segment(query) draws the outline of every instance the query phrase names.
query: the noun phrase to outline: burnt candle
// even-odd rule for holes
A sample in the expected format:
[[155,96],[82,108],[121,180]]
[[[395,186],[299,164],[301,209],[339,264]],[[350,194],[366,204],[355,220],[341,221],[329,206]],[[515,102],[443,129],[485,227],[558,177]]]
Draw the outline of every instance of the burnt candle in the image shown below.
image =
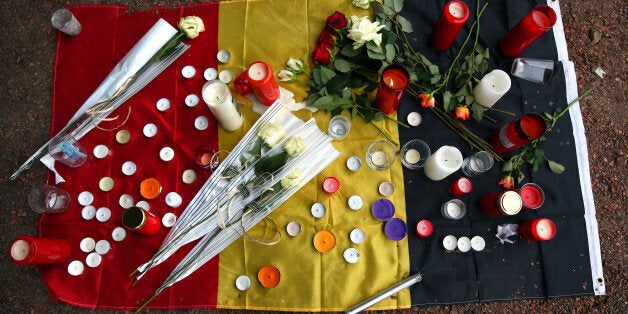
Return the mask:
[[483,196],[480,200],[480,208],[485,215],[492,216],[511,216],[519,213],[522,207],[522,202],[521,198],[517,192],[513,191],[506,191],[500,192],[487,194]]
[[433,232],[433,224],[428,220],[423,219],[425,220],[422,220],[417,223],[415,231],[417,236],[421,238],[426,238],[430,236]]
[[468,193],[472,190],[473,186],[472,183],[469,178],[465,177],[460,177],[460,178],[453,182],[450,186],[449,192],[453,195],[456,196],[460,196]]
[[503,127],[491,135],[490,142],[494,151],[498,153],[507,153],[531,142],[541,137],[545,132],[547,128],[546,121],[541,115],[534,113],[528,113],[523,115],[520,119],[511,122]]
[[247,80],[251,87],[253,92],[262,103],[268,106],[273,104],[280,96],[280,92],[278,84],[274,77],[271,67],[266,63],[258,61],[250,65],[247,71]]
[[327,177],[323,182],[322,187],[325,192],[330,195],[336,192],[339,188],[339,181],[337,178],[333,177]]
[[401,65],[390,65],[383,70],[377,92],[376,103],[380,111],[381,111],[385,114],[390,114],[396,111],[404,94],[404,91],[408,84],[409,78],[408,72]]
[[442,51],[446,50],[450,47],[465,23],[469,17],[469,10],[466,4],[461,1],[454,0],[447,3],[435,27],[432,32],[429,40],[430,44],[435,50]]
[[122,220],[125,227],[143,234],[150,235],[156,234],[161,229],[161,224],[159,218],[153,214],[139,207],[132,206],[125,210],[123,214]]
[[544,202],[545,196],[543,191],[541,187],[536,184],[532,183],[527,183],[520,188],[518,192],[522,199],[523,209],[538,209]]
[[537,39],[552,27],[555,23],[557,19],[555,11],[547,5],[537,5],[512,29],[511,29],[499,43],[499,50],[502,55],[506,57],[514,57],[518,55]]
[[70,254],[70,244],[66,239],[42,237],[28,236],[19,236],[13,243],[10,248],[9,254],[14,263],[21,265],[36,264],[34,265],[45,264],[52,264],[65,262]]
[[555,225],[552,220],[545,218],[537,218],[539,219],[528,220],[523,222],[518,228],[518,232],[522,238],[531,241],[548,241],[552,239],[555,235],[556,229]]

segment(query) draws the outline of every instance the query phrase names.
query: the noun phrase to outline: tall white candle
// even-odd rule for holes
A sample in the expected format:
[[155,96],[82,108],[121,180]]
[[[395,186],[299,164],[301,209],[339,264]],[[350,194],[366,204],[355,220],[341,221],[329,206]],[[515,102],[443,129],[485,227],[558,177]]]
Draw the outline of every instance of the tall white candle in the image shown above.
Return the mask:
[[427,159],[424,169],[426,176],[432,180],[437,181],[441,180],[458,170],[461,167],[463,159],[461,152],[456,147],[448,146],[442,146],[433,154]]
[[484,107],[491,107],[511,88],[511,81],[509,75],[502,70],[496,69],[485,75],[475,88],[473,92],[475,100]]
[[243,117],[232,96],[227,85],[219,80],[213,80],[208,82],[203,86],[202,93],[202,97],[222,127],[228,131],[234,131],[240,128],[243,123]]

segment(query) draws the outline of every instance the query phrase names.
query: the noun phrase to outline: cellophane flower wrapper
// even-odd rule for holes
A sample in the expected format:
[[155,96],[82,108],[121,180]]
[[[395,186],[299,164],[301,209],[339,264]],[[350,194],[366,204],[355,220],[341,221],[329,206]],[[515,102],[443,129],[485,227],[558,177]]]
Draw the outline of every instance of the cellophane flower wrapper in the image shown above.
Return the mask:
[[[275,103],[253,126],[214,172],[188,205],[184,211],[162,243],[161,247],[151,259],[137,268],[139,273],[137,279],[141,278],[149,269],[165,261],[184,245],[200,238],[225,219],[223,213],[218,211],[230,202],[234,194],[245,184],[260,185],[254,181],[262,179],[255,177],[254,169],[257,162],[267,156],[271,156],[281,151],[284,143],[291,137],[300,136],[306,140],[306,145],[318,145],[314,140],[320,140],[320,136],[315,137],[315,132],[324,135],[316,126],[314,120],[304,122],[295,116],[279,103]],[[287,135],[274,147],[269,149],[263,148],[260,156],[252,156],[248,153],[255,146],[262,145],[262,141],[257,132],[268,123],[274,123],[282,126]],[[236,168],[241,170],[236,175],[228,176],[224,174],[229,168]],[[257,191],[248,191],[254,196]],[[236,208],[232,203],[231,208]]]
[[[187,277],[214,257],[278,207],[337,158],[340,154],[331,144],[331,138],[319,130],[314,121],[310,120],[305,130],[291,136],[308,136],[308,146],[301,154],[288,160],[285,165],[271,175],[262,180],[261,184],[246,194],[235,194],[235,199],[231,204],[231,216],[205,231],[205,235],[177,266],[170,275],[156,292],[157,294],[169,286]],[[298,184],[289,188],[282,188],[280,182],[284,177],[298,168],[303,174]],[[287,136],[284,141],[291,137]]]
[[[181,43],[164,59],[151,63],[156,55],[167,44],[171,38],[177,34],[178,30],[163,19],[159,19],[149,30],[117,64],[99,86],[82,105],[58,134],[71,134],[78,140],[90,131],[100,122],[108,116],[123,103],[148,84],[187,50],[191,46]],[[50,140],[42,146],[10,177],[15,178],[22,171],[29,168],[36,158],[40,158],[48,168],[54,171],[54,159],[47,152]],[[97,104],[108,100],[112,100],[91,115],[87,114],[88,110]]]

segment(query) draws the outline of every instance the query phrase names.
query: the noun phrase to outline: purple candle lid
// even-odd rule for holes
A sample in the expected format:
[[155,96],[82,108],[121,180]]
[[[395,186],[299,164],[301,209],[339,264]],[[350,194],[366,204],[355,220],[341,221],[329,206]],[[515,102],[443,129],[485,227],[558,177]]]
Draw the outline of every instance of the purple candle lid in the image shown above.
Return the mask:
[[378,199],[373,203],[372,208],[372,212],[376,219],[381,220],[379,221],[384,221],[388,220],[393,217],[395,210],[393,203],[387,199]]
[[392,218],[386,222],[384,229],[386,236],[392,240],[397,241],[402,240],[406,236],[407,232],[407,228],[406,223],[402,219],[398,218]]

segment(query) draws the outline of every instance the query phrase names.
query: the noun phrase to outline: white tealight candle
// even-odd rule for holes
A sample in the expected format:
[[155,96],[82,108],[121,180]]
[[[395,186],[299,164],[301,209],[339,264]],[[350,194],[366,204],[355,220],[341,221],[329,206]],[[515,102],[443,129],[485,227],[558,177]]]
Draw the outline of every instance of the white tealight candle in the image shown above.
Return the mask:
[[426,176],[432,180],[437,181],[441,180],[458,170],[461,167],[463,159],[461,152],[457,148],[450,146],[442,146],[433,154],[427,159],[424,169]]
[[228,131],[234,131],[240,128],[243,123],[243,117],[232,96],[226,84],[218,80],[213,80],[208,82],[203,86],[202,93],[202,97],[222,127]]
[[371,160],[373,164],[374,165],[378,167],[382,167],[386,165],[387,161],[387,157],[385,152],[381,151],[376,151],[371,154]]
[[496,69],[485,75],[475,88],[473,92],[475,100],[481,105],[485,107],[491,107],[511,88],[511,81],[509,75],[504,71]]
[[536,226],[536,230],[539,237],[543,239],[549,239],[553,231],[553,229],[549,222],[546,220],[540,220],[537,224]]
[[405,161],[411,164],[415,164],[418,163],[421,157],[419,152],[418,151],[414,149],[411,149],[407,151],[404,156]]
[[453,202],[449,202],[446,207],[447,213],[448,215],[452,217],[457,217],[459,214],[460,216],[461,209],[459,205]]
[[458,3],[451,3],[453,4],[449,5],[449,12],[453,17],[457,18],[461,18],[464,16],[465,10],[465,9],[462,4]]
[[457,239],[455,236],[451,235],[448,235],[444,237],[443,242],[443,247],[448,251],[453,251],[457,246]]

